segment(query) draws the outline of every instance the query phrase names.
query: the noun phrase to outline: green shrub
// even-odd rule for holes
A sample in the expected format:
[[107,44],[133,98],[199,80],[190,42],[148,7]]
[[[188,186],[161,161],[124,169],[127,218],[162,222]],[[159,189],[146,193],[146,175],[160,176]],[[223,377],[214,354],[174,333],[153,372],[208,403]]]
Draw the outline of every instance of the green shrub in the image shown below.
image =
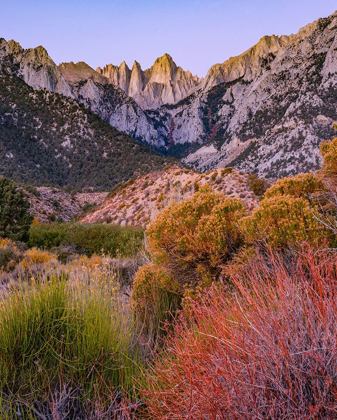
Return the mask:
[[307,174],[300,174],[294,177],[284,178],[279,180],[271,187],[266,191],[265,196],[267,198],[278,196],[286,195],[291,196],[297,198],[303,198],[308,199],[314,194],[320,193],[325,190],[323,182],[316,176],[312,172]]
[[265,193],[267,189],[267,183],[265,179],[259,178],[254,174],[250,174],[248,178],[248,182],[250,187],[255,195],[259,197],[263,196]]
[[328,232],[320,222],[315,217],[310,209],[308,201],[303,198],[296,198],[287,195],[283,196],[276,196],[265,199],[261,202],[260,206],[256,208],[251,216],[247,217],[242,220],[242,229],[245,234],[246,241],[249,243],[255,243],[261,241],[267,241],[272,247],[277,249],[296,245],[304,241],[316,246],[323,243],[328,239]]
[[175,280],[160,267],[154,264],[148,264],[139,269],[135,277],[132,294],[132,299],[134,312],[143,332],[150,335],[155,336],[160,333],[160,329],[164,327],[165,321],[170,321],[180,305],[182,297],[182,291],[178,282]]
[[115,258],[117,255],[124,256],[130,256],[135,254],[141,249],[143,241],[143,231],[141,228],[129,227],[122,227],[118,225],[92,224],[70,223],[54,223],[50,224],[41,224],[30,227],[28,246],[51,250],[50,249],[62,246],[73,247],[78,253],[90,256],[93,254],[105,254]]
[[320,144],[320,150],[324,160],[323,165],[323,172],[324,176],[331,178],[335,181],[337,176],[337,138],[336,138],[331,141],[326,141]]

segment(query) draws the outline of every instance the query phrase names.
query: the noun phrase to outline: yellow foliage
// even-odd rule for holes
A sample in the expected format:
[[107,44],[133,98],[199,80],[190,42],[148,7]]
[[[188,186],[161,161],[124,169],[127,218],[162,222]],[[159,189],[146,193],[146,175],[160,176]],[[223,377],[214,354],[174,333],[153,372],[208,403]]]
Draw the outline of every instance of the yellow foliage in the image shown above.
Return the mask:
[[284,178],[279,180],[271,187],[265,192],[265,198],[269,198],[277,196],[288,195],[297,198],[308,198],[314,194],[320,193],[325,190],[323,182],[316,176],[312,173],[305,174],[300,174],[296,176],[288,178]]
[[0,248],[6,248],[11,245],[11,246],[15,246],[15,244],[12,240],[5,238],[0,238]]
[[202,188],[191,198],[178,204],[174,204],[165,209],[148,228],[147,232],[150,252],[154,259],[179,280],[188,283],[207,279],[207,282],[218,273],[220,264],[229,259],[233,252],[242,245],[242,236],[239,226],[239,221],[245,214],[245,206],[239,199],[227,198],[223,195],[215,192],[208,186]]
[[77,258],[73,261],[72,260],[72,265],[77,266],[90,268],[94,268],[103,265],[103,259],[102,257],[95,254],[93,254],[90,258],[86,255],[82,255]]
[[24,258],[22,262],[22,265],[26,268],[36,264],[42,264],[50,262],[56,259],[56,255],[50,252],[41,250],[36,248],[34,248],[27,250],[24,254]]
[[335,178],[337,175],[337,138],[336,138],[331,141],[326,141],[320,144],[320,150],[324,160],[323,165],[323,171],[324,175],[330,177]]
[[300,242],[305,241],[314,245],[324,242],[328,235],[322,224],[318,222],[310,210],[308,201],[303,198],[297,198],[285,195],[286,196],[276,196],[264,199],[258,208],[256,208],[251,216],[247,217],[242,220],[242,226],[246,239],[248,243],[265,240],[274,248],[280,248],[291,245],[293,246]]

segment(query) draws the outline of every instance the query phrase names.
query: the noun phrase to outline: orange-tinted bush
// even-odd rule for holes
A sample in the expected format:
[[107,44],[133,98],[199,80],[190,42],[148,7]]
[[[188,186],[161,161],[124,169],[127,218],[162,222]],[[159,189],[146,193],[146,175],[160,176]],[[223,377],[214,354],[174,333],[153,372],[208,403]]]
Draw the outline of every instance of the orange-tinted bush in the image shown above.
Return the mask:
[[268,258],[255,258],[243,277],[233,276],[232,281],[235,288],[229,295],[227,290],[211,290],[199,304],[195,302],[189,319],[181,318],[172,336],[167,340],[167,348],[154,363],[153,369],[147,376],[141,392],[147,407],[149,417],[157,419],[302,419],[335,418],[337,406],[337,359],[335,355],[337,344],[337,290],[336,253],[318,252],[306,247],[300,256],[286,261],[279,255],[270,253]]
[[325,242],[329,235],[323,224],[319,222],[313,214],[306,199],[302,198],[296,198],[286,195],[284,196],[276,196],[264,199],[254,211],[252,215],[243,219],[242,224],[242,228],[245,234],[246,242],[251,243],[262,241],[266,241],[275,248],[281,248],[291,246],[296,246],[301,242],[306,241],[314,245],[319,245]]
[[336,179],[337,173],[337,138],[336,138],[331,141],[326,141],[320,144],[320,150],[323,157],[324,162],[323,163],[323,173],[326,177],[330,177]]
[[314,194],[321,193],[325,190],[324,185],[321,179],[320,179],[312,173],[306,174],[300,174],[296,176],[287,178],[283,178],[279,180],[271,187],[266,191],[265,196],[267,198],[271,198],[277,196],[288,195],[297,198],[305,198],[307,199]]
[[42,264],[50,262],[57,259],[56,255],[51,253],[51,252],[41,250],[36,248],[34,248],[27,250],[24,254],[24,258],[21,264],[25,267],[29,267],[36,264]]
[[191,198],[178,204],[174,204],[165,209],[149,227],[147,231],[150,252],[155,261],[161,265],[177,279],[182,283],[194,283],[201,280],[208,282],[219,274],[219,265],[227,261],[242,244],[243,238],[239,225],[239,221],[245,214],[245,206],[239,199],[227,198],[221,194],[215,192],[209,187],[203,187]]

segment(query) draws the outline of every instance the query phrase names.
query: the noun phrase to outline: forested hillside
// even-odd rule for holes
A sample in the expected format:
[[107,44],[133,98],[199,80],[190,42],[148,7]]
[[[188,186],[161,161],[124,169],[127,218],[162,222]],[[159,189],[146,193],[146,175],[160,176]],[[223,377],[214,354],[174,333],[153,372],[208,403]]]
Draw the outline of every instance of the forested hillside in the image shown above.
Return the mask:
[[0,74],[0,175],[8,176],[16,181],[38,185],[68,186],[76,189],[93,188],[98,190],[107,189],[130,178],[165,166],[165,159],[161,156],[112,127],[72,98],[44,90],[35,91],[16,75],[3,71]]

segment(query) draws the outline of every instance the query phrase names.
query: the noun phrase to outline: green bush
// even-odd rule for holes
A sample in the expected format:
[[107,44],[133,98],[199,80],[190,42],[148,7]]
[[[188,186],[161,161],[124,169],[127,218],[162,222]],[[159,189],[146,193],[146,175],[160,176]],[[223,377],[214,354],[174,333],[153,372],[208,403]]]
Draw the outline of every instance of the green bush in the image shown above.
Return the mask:
[[8,239],[0,239],[0,273],[2,271],[9,272],[15,269],[16,266],[23,257],[23,253],[19,246],[12,241]]
[[268,187],[268,185],[265,179],[261,178],[259,178],[254,174],[250,174],[248,177],[248,181],[249,185],[253,192],[256,196],[260,197],[264,195]]
[[283,178],[279,180],[265,192],[265,198],[271,198],[277,196],[282,196],[286,195],[291,196],[297,198],[301,198],[308,199],[315,194],[323,193],[325,190],[324,185],[321,179],[320,179],[312,173],[306,174],[300,174],[294,177],[289,177]]
[[148,264],[139,269],[135,277],[132,294],[132,299],[134,312],[143,332],[153,336],[159,335],[166,321],[171,321],[172,317],[180,306],[182,298],[182,291],[178,282],[175,280],[159,266],[154,264]]
[[227,262],[243,244],[243,237],[239,222],[246,212],[244,203],[238,199],[227,197],[214,191],[208,186],[204,186],[190,198],[180,203],[175,203],[166,208],[150,225],[147,230],[149,245],[149,251],[155,262],[163,267],[182,283],[193,285],[200,284],[206,285],[219,276],[221,265]]
[[71,247],[78,253],[90,256],[93,254],[103,254],[115,257],[119,255],[125,257],[134,255],[141,249],[143,242],[143,229],[134,227],[122,227],[118,225],[67,223],[54,223],[50,224],[41,224],[35,225],[30,228],[28,246],[46,249],[50,249],[62,246]]
[[308,201],[303,198],[294,198],[293,196],[283,195],[269,198],[265,198],[253,212],[252,215],[241,220],[242,229],[245,235],[246,243],[251,244],[266,241],[275,249],[286,248],[290,246],[296,246],[304,241],[309,243],[314,246],[319,246],[325,243],[329,239],[329,234],[322,224],[318,221],[309,206]]

